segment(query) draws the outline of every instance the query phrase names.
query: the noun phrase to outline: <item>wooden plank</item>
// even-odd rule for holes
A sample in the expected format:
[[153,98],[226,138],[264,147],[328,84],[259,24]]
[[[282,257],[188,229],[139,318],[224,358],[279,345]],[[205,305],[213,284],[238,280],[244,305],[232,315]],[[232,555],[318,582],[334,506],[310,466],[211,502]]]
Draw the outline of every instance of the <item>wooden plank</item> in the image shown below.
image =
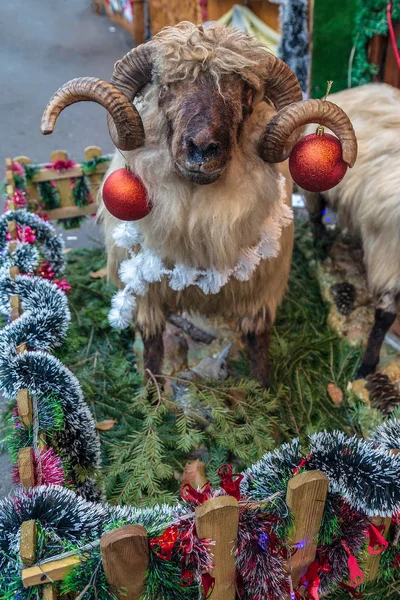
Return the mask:
[[22,487],[27,488],[35,486],[35,478],[33,458],[33,451],[31,447],[21,448],[18,453],[18,469]]
[[382,79],[383,58],[385,49],[387,45],[387,38],[382,35],[375,35],[370,41],[368,47],[368,61],[378,67],[378,72],[376,76],[373,77],[374,81],[381,81]]
[[10,235],[12,239],[18,239],[17,224],[15,220],[9,220],[8,223],[8,232]]
[[16,347],[16,349],[19,354],[23,354],[27,349],[27,344],[28,343],[24,342],[20,344]]
[[19,269],[17,266],[13,266],[9,268],[9,270],[10,276],[12,280],[15,280],[18,274],[19,275],[20,273]]
[[82,176],[82,170],[80,165],[77,165],[67,170],[62,171],[58,171],[53,169],[47,168],[42,168],[33,176],[32,181],[36,183],[44,182],[49,181],[61,182],[63,181],[69,183],[71,178]]
[[31,587],[35,585],[45,584],[54,581],[64,580],[71,570],[81,562],[79,556],[72,556],[56,561],[52,561],[25,569],[22,570],[22,581],[25,588]]
[[206,475],[205,464],[198,459],[197,460],[188,462],[185,467],[182,479],[182,484],[188,483],[195,489],[202,488],[206,484],[208,480]]
[[116,596],[122,600],[139,600],[143,593],[145,585],[145,577],[149,562],[149,546],[147,533],[145,528],[139,525],[128,525],[111,531],[107,533],[101,538],[100,545],[104,570],[108,584],[115,590]]
[[17,399],[18,415],[21,422],[25,427],[30,427],[32,424],[32,403],[28,389],[22,389],[17,392]]
[[12,321],[18,319],[22,312],[21,304],[20,300],[19,295],[11,295],[10,298],[10,317]]
[[20,556],[22,561],[24,565],[31,566],[35,563],[36,555],[37,535],[36,520],[29,520],[25,521],[21,524],[20,535]]
[[57,598],[57,593],[55,589],[52,584],[46,584],[43,586],[42,595],[42,599],[45,600],[56,600]]
[[213,600],[235,600],[236,594],[236,571],[234,549],[238,531],[239,519],[239,506],[237,500],[230,496],[221,496],[207,501],[195,509],[195,519],[197,532],[200,538],[205,538],[213,540],[216,544],[210,547],[213,558],[214,567],[211,571],[211,575],[215,578],[214,588],[209,598]]
[[87,216],[91,215],[96,214],[97,210],[97,204],[93,203],[86,206],[80,207],[74,206],[55,209],[47,211],[43,211],[49,218],[51,220],[71,218],[79,216]]
[[324,473],[317,471],[307,471],[293,477],[288,484],[286,501],[294,518],[294,527],[290,543],[301,545],[291,559],[292,570],[291,574],[294,587],[296,588],[299,581],[315,558],[319,533],[327,495],[329,480]]
[[[64,178],[55,180],[59,195],[60,199],[60,203],[62,207],[71,206],[75,205],[73,194],[71,187],[71,177],[77,176],[73,174],[74,168],[72,168],[64,172]],[[68,161],[68,154],[64,151],[59,150],[51,153],[50,159],[53,163],[60,160],[64,161]],[[78,171],[80,168],[78,166]]]
[[29,165],[31,164],[31,160],[29,157],[22,155],[21,156],[17,156],[12,159],[14,160],[12,161],[21,163],[23,165]]

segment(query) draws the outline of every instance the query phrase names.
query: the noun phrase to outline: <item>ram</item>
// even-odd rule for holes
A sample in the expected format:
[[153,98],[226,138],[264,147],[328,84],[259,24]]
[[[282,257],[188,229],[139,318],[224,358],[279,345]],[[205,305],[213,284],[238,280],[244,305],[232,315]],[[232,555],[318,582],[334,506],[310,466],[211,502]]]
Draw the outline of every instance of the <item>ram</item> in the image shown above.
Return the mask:
[[236,322],[245,341],[254,376],[266,387],[269,379],[268,349],[271,326],[287,285],[290,270],[293,239],[291,204],[292,185],[285,161],[304,124],[318,122],[332,129],[341,140],[344,159],[351,167],[355,160],[357,147],[353,129],[345,113],[333,104],[319,100],[304,101],[297,78],[287,65],[276,58],[253,38],[238,30],[217,25],[204,28],[186,22],[163,30],[149,42],[134,49],[116,63],[111,83],[91,78],[78,78],[64,85],[51,99],[42,119],[42,133],[51,133],[61,110],[72,103],[91,99],[107,108],[110,134],[120,152],[114,157],[109,173],[126,165],[145,183],[153,209],[142,221],[126,224],[119,222],[100,204],[99,213],[105,228],[109,275],[116,282],[118,272],[125,287],[114,297],[110,320],[117,327],[127,326],[133,318],[144,340],[145,369],[161,374],[163,353],[162,337],[168,312],[199,312],[206,316],[219,315]]
[[308,207],[317,237],[324,234],[322,223],[322,211],[327,203],[337,212],[340,225],[361,242],[367,273],[368,284],[375,301],[375,317],[358,375],[364,377],[374,372],[379,362],[380,352],[385,335],[396,318],[396,306],[400,296],[400,91],[386,84],[373,83],[340,92],[330,96],[350,117],[357,136],[359,151],[356,165],[335,188],[321,194],[305,193]]

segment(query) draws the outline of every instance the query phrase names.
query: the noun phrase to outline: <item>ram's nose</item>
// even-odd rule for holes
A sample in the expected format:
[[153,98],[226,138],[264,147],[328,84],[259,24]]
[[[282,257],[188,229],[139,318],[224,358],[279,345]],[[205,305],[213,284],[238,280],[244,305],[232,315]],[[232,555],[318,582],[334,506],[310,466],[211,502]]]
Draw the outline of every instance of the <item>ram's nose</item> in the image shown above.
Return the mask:
[[209,141],[197,144],[193,139],[189,139],[187,143],[187,164],[188,168],[200,168],[203,164],[208,163],[219,158],[222,152],[221,144],[216,141]]

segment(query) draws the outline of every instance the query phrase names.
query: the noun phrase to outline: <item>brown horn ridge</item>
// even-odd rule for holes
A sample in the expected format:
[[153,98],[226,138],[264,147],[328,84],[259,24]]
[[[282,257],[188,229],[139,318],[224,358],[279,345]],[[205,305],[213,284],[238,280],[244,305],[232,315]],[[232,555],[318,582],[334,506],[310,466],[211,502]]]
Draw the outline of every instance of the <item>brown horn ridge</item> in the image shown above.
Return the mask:
[[71,80],[62,86],[51,98],[43,114],[41,125],[41,130],[44,135],[52,134],[59,114],[68,106],[81,101],[93,101],[103,106],[108,112],[113,125],[111,136],[115,145],[122,150],[132,150],[144,144],[145,135],[141,118],[137,110],[121,91],[112,84],[96,78],[88,77],[83,77]]
[[283,108],[272,118],[267,127],[260,143],[259,152],[264,161],[274,163],[284,161],[289,155],[301,132],[297,130],[304,125],[311,123],[318,123],[331,129],[338,137],[342,145],[343,159],[351,168],[354,164],[357,156],[357,141],[353,127],[346,113],[338,106],[326,100],[315,99],[293,103]]
[[301,101],[303,97],[301,88],[297,77],[287,64],[270,53],[268,53],[268,74],[265,80],[265,96],[271,100],[277,111],[294,102]]
[[[138,46],[130,51],[120,60],[115,63],[114,70],[111,82],[117,89],[121,91],[128,100],[132,102],[140,90],[148,83],[152,80],[153,68],[153,59],[155,48],[153,44],[146,43]],[[116,133],[116,127],[110,114],[107,117],[108,126],[110,134],[113,140]]]

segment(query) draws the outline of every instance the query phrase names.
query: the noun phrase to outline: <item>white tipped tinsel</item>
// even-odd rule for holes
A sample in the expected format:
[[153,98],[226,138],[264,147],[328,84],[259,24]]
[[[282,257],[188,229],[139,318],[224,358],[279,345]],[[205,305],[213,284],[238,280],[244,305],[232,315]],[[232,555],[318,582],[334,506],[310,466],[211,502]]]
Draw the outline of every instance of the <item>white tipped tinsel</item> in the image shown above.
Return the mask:
[[[264,223],[260,236],[260,241],[256,246],[243,249],[239,254],[236,265],[232,269],[218,270],[214,268],[200,269],[182,264],[176,264],[173,268],[169,269],[165,266],[160,256],[153,250],[144,246],[143,238],[137,223],[119,223],[112,234],[118,246],[130,249],[131,257],[121,263],[119,271],[120,280],[125,285],[125,289],[117,293],[112,302],[112,308],[109,314],[109,321],[114,328],[123,329],[129,326],[133,318],[133,314],[136,304],[135,296],[143,296],[147,293],[149,284],[161,281],[165,276],[168,280],[169,286],[175,291],[181,291],[190,286],[195,285],[201,289],[205,295],[218,293],[229,281],[231,277],[241,281],[248,281],[262,260],[272,259],[278,256],[281,248],[280,242],[282,230],[293,222],[293,213],[291,207],[286,205],[285,177],[280,176],[279,185],[279,200],[273,213]],[[140,251],[136,252],[132,250],[132,246],[141,247]]]

